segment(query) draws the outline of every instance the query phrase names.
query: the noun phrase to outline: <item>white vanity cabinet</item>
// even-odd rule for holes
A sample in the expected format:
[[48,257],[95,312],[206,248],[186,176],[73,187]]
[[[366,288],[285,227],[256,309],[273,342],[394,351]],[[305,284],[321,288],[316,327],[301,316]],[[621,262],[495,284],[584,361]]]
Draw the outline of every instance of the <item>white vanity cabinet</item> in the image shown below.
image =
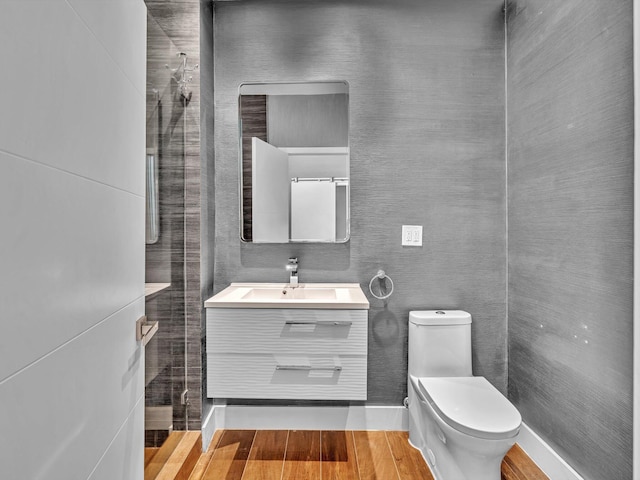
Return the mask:
[[367,310],[218,308],[207,308],[207,390],[209,398],[268,399],[347,400],[367,400]]

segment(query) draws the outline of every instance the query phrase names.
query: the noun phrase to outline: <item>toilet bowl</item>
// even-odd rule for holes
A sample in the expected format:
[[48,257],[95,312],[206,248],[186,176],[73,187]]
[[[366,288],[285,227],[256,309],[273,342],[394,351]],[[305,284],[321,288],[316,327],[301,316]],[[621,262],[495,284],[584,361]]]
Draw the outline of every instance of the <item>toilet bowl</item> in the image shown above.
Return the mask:
[[468,313],[459,311],[423,311],[410,313],[409,338],[409,371],[408,386],[409,408],[409,438],[412,445],[420,450],[437,480],[500,480],[500,467],[503,457],[516,441],[521,425],[521,416],[515,407],[494,387],[483,377],[471,377],[471,342],[470,331],[471,317]]
[[521,417],[518,411],[484,377],[431,377],[417,378],[413,377],[412,384],[419,404],[421,424],[416,426],[425,432],[422,451],[437,480],[499,480],[502,459],[515,442],[520,429]]

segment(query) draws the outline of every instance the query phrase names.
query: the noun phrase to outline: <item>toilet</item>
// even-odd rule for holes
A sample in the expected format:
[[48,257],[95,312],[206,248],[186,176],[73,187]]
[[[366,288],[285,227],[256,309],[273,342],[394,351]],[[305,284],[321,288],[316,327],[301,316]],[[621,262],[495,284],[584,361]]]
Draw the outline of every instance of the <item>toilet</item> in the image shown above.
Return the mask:
[[472,377],[471,334],[471,314],[456,310],[433,310],[429,311],[411,311],[409,316],[408,377],[409,439],[411,444],[421,452],[437,480],[501,480],[500,468],[503,458],[516,441],[522,420],[519,412],[500,392],[483,377]]

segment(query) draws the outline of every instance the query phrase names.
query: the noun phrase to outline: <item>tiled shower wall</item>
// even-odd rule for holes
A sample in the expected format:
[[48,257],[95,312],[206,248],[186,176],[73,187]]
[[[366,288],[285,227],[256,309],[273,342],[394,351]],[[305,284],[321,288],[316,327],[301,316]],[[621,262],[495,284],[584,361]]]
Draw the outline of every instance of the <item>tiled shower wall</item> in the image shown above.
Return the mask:
[[[173,278],[177,279],[171,290],[172,312],[160,312],[161,317],[173,316],[170,333],[174,350],[166,353],[172,356],[173,368],[172,381],[179,382],[184,376],[184,369],[182,344],[186,350],[187,386],[189,393],[189,403],[185,411],[174,414],[174,428],[197,430],[201,429],[202,407],[202,338],[203,294],[200,286],[213,283],[201,278],[201,177],[200,134],[200,71],[196,71],[188,88],[192,93],[191,101],[182,114],[186,116],[186,128],[184,132],[184,147],[183,164],[175,163],[173,171],[166,173],[169,195],[166,201],[168,207],[161,211],[161,221],[168,225],[172,245],[170,249],[171,259],[148,263],[147,278],[161,278],[165,267],[170,264],[172,269],[183,269],[179,272],[174,272]],[[200,63],[200,0],[145,0],[149,14],[178,50],[187,54],[189,67]],[[149,37],[148,54],[150,58],[159,57],[166,53],[166,45],[161,41],[155,44],[154,37]],[[179,406],[180,389],[174,388],[173,404]],[[183,421],[188,417],[188,425]],[[186,336],[186,343],[182,341]]]
[[[147,143],[148,153],[154,153],[158,171],[159,225],[159,235],[156,243],[146,245],[145,280],[150,283],[168,283],[169,287],[146,301],[146,313],[150,320],[159,322],[160,329],[146,348],[146,375],[145,406],[153,408],[172,406],[173,426],[177,429],[184,429],[186,411],[179,398],[185,387],[185,367],[184,344],[185,335],[184,266],[184,142],[183,114],[185,110],[170,68],[175,68],[179,65],[178,50],[150,14],[148,15],[147,36]],[[162,444],[169,431],[146,430],[145,446],[157,446]]]

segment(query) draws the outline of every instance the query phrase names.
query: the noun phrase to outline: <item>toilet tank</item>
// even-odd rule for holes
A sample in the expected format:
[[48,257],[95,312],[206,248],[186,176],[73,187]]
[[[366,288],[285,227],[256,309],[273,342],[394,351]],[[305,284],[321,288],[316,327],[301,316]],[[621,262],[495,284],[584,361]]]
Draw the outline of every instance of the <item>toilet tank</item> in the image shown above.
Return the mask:
[[467,312],[456,310],[431,310],[427,311],[411,311],[409,315],[408,350],[408,373],[413,376],[420,377],[472,376],[471,337],[471,315]]

